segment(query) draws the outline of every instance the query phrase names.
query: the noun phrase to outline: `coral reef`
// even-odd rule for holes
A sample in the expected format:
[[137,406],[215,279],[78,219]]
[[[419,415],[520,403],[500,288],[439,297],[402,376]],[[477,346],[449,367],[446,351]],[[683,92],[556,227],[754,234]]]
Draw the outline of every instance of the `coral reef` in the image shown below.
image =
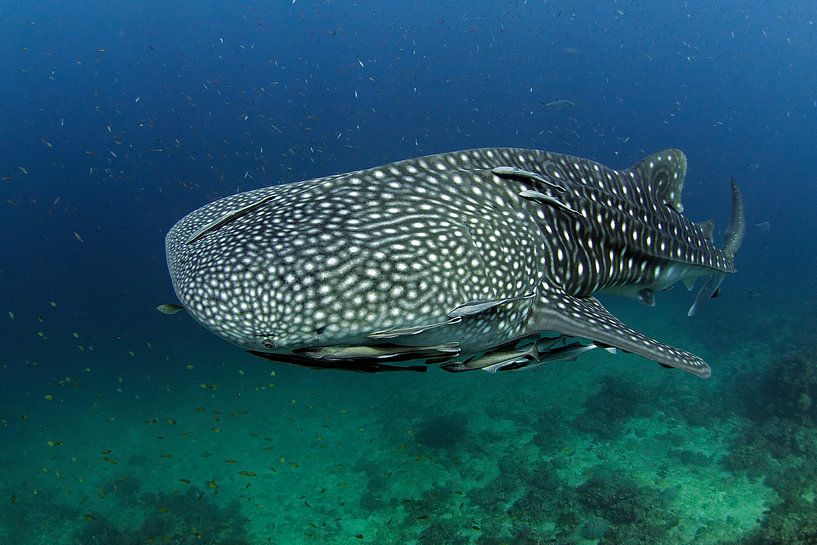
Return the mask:
[[708,467],[712,462],[711,457],[707,454],[687,449],[669,449],[668,455],[678,460],[679,462],[688,467],[693,466]]
[[220,507],[203,492],[192,486],[184,494],[144,493],[139,496],[138,508],[146,513],[139,526],[134,528],[125,528],[117,527],[101,514],[90,514],[86,517],[87,523],[74,534],[73,538],[76,543],[91,544],[143,545],[153,543],[170,543],[177,545],[251,545],[246,530],[247,520],[241,515],[237,503],[225,508]]
[[449,415],[439,415],[424,419],[419,424],[415,436],[416,442],[422,447],[441,450],[451,449],[459,446],[467,436],[468,428],[467,416],[458,414],[453,414]]
[[583,524],[581,528],[581,536],[585,539],[600,539],[610,530],[610,522],[603,518],[596,516],[590,516]]
[[428,526],[420,535],[418,541],[418,545],[438,545],[442,544],[451,545],[466,545],[470,542],[468,538],[459,534],[456,527],[450,523],[440,522],[435,522]]
[[411,522],[416,520],[420,520],[431,517],[438,518],[446,514],[456,510],[457,504],[453,496],[452,487],[446,486],[442,486],[435,484],[432,488],[424,491],[420,498],[414,499],[407,499],[403,501],[403,507],[406,513],[407,521]]
[[812,352],[804,349],[784,355],[764,373],[745,373],[739,377],[744,395],[740,406],[741,414],[747,421],[732,443],[730,453],[722,459],[723,465],[733,472],[742,472],[754,478],[760,478],[778,494],[780,501],[770,509],[755,533],[736,542],[741,545],[814,545],[817,541],[817,506],[814,501],[813,492],[817,487],[817,418],[817,363]]
[[817,427],[817,361],[813,352],[802,350],[783,355],[779,360],[772,364],[767,372],[760,374],[747,373],[740,378],[744,388],[749,387],[744,398],[744,417],[760,421],[773,417],[795,421],[807,427]]
[[534,425],[535,433],[533,439],[533,443],[539,447],[546,454],[552,454],[566,447],[569,441],[571,431],[569,423],[559,409],[554,407],[549,407],[541,412]]
[[[514,534],[500,538],[486,534],[477,541],[478,545],[491,545],[496,543],[517,544],[569,544],[594,539],[605,545],[623,545],[649,543],[669,543],[671,530],[679,524],[679,518],[671,512],[668,496],[658,489],[638,485],[627,477],[603,470],[599,471],[586,482],[575,488],[568,485],[560,479],[551,464],[543,463],[528,471],[501,471],[500,475],[482,491],[468,494],[472,501],[487,501],[488,490],[502,487],[505,492],[494,499],[507,501],[508,490],[517,497],[506,511],[514,524]],[[552,530],[542,532],[542,523],[550,523]]]
[[817,541],[817,517],[815,517],[815,506],[812,502],[801,499],[782,502],[767,514],[760,529],[753,535],[741,540],[732,545],[814,545]]
[[630,382],[616,377],[608,376],[603,379],[601,389],[585,401],[583,413],[573,421],[577,429],[593,434],[602,439],[609,439],[621,434],[623,428],[627,421],[635,417],[650,416],[656,410],[650,402],[652,396],[636,387]]
[[668,532],[680,523],[679,518],[673,514],[664,496],[657,489],[641,486],[624,476],[602,471],[592,477],[577,488],[579,503],[587,512],[611,522],[600,543],[622,545],[648,543],[670,543]]
[[525,482],[525,493],[510,506],[508,513],[511,517],[525,523],[530,523],[546,521],[554,521],[560,533],[570,533],[575,529],[576,521],[568,515],[575,512],[576,504],[576,498],[573,490],[564,486],[553,468],[546,464],[539,464],[529,473]]
[[[748,420],[732,443],[730,453],[722,459],[723,465],[732,471],[742,471],[754,477],[776,474],[774,464],[802,457],[813,460],[817,459],[817,407],[812,401],[817,395],[817,362],[803,351],[783,355],[766,373],[745,373],[739,377],[744,393],[740,410],[743,417]],[[787,491],[775,488],[779,494],[785,495]]]
[[386,509],[393,510],[397,503],[395,499],[388,494],[389,490],[389,480],[393,475],[392,471],[383,468],[382,464],[375,463],[369,460],[360,460],[354,467],[355,470],[364,474],[366,481],[366,489],[361,493],[359,501],[360,507],[364,512],[374,512]]
[[25,544],[30,543],[32,530],[36,528],[38,532],[48,528],[63,528],[67,521],[81,519],[82,513],[76,506],[68,505],[60,501],[64,494],[64,489],[58,488],[43,488],[32,493],[18,494],[12,504],[5,503],[0,511],[0,543],[7,544]]

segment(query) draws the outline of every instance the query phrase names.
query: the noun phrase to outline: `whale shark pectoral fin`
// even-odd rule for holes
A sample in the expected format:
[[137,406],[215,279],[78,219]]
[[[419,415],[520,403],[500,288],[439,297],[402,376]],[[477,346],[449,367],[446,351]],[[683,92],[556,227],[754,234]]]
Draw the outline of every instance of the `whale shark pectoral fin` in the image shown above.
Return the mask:
[[598,300],[592,297],[586,298],[574,297],[555,289],[546,289],[539,292],[539,299],[535,307],[532,326],[541,331],[556,331],[566,335],[585,338],[594,342],[637,354],[654,361],[665,367],[677,368],[703,378],[710,377],[711,370],[707,363],[698,356],[664,344],[641,333],[626,325],[604,308]]

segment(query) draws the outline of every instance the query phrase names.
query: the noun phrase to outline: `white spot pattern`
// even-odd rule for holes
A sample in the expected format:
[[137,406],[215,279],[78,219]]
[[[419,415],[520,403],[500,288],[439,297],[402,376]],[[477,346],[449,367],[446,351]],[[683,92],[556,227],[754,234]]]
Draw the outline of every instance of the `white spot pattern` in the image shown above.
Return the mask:
[[[681,215],[680,196],[687,162],[679,150],[652,155],[629,170],[617,171],[585,159],[539,151],[497,148],[472,150],[398,162],[368,170],[260,189],[224,198],[192,212],[173,227],[167,238],[168,263],[178,298],[196,319],[219,335],[246,348],[263,351],[365,343],[370,332],[443,323],[449,310],[470,301],[515,298],[552,286],[582,301],[598,290],[627,285],[666,287],[668,264],[733,272],[732,259],[715,248],[702,230]],[[466,350],[486,350],[528,333],[531,300],[506,303],[488,315],[458,324],[455,340]],[[591,305],[584,309],[585,322],[650,345],[648,353],[671,353],[663,345],[596,315]],[[497,166],[516,167],[552,182],[545,185],[534,178],[503,178],[490,173]],[[566,205],[578,218],[555,206],[518,197],[522,190],[534,190]],[[544,300],[567,313],[578,312],[576,304]],[[683,369],[693,365],[672,352]],[[245,206],[250,211],[230,217]],[[440,334],[451,335],[450,326]]]

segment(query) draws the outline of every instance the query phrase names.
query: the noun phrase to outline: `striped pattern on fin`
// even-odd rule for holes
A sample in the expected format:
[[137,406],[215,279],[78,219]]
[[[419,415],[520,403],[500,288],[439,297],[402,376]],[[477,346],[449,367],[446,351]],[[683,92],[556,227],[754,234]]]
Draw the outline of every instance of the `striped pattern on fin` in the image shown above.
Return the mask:
[[[526,158],[525,169],[564,185],[568,189],[564,194],[554,195],[568,208],[580,212],[584,219],[577,222],[568,217],[556,221],[571,220],[565,224],[577,237],[591,236],[595,239],[604,240],[607,248],[623,248],[633,255],[652,258],[659,262],[667,260],[713,269],[722,272],[732,272],[734,268],[731,257],[715,247],[704,231],[680,213],[683,182],[686,171],[686,157],[680,150],[670,149],[649,156],[629,169],[615,170],[588,159],[546,152],[525,155],[522,150],[511,150]],[[517,166],[512,157],[502,157],[503,164]],[[587,251],[583,257],[585,266],[594,266]],[[588,283],[580,290],[589,296],[592,285]],[[563,244],[572,244],[567,239]]]
[[687,167],[686,157],[682,151],[675,149],[668,149],[651,155],[640,161],[627,170],[628,177],[637,183],[660,202],[670,207],[679,213],[683,212],[682,194]]
[[626,325],[604,308],[598,300],[592,297],[582,298],[571,296],[552,288],[548,290],[542,290],[535,310],[534,327],[541,331],[557,331],[565,335],[582,337],[598,343],[641,355],[666,367],[677,368],[706,379],[712,374],[709,365],[701,358],[688,352],[666,345],[639,332]]

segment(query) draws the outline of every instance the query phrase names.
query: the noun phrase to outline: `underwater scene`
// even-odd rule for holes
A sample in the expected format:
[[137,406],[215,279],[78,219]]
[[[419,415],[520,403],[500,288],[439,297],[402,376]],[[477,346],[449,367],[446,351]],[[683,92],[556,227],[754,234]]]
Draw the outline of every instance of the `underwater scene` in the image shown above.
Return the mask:
[[483,0],[47,1],[0,4],[0,378],[0,545],[387,545],[757,545],[817,543],[817,75],[817,3],[791,1]]

